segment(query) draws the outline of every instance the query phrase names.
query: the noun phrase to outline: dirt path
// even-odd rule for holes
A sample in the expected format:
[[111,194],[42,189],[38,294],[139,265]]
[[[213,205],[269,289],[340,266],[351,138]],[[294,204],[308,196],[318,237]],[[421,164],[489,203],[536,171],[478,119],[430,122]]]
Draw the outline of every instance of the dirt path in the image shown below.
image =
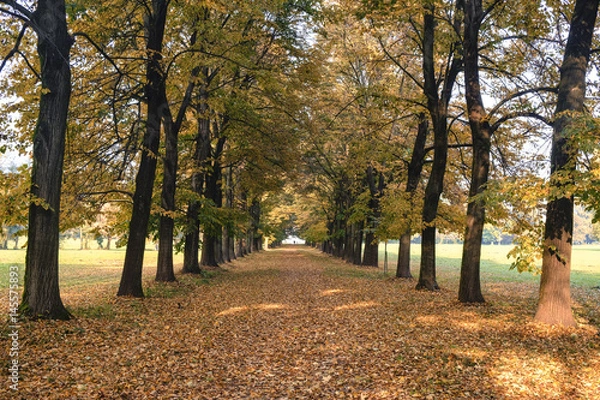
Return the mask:
[[[206,282],[197,277],[182,276],[178,287],[151,286],[146,300],[114,299],[113,293],[95,294],[73,311],[80,316],[71,322],[29,323],[23,326],[22,367],[19,398],[78,399],[97,398],[150,399],[404,399],[528,399],[592,399],[600,395],[600,343],[594,329],[587,325],[572,331],[545,330],[530,323],[531,299],[491,293],[486,306],[468,307],[457,304],[453,289],[434,294],[413,291],[414,283],[382,278],[378,272],[351,267],[309,248],[292,247],[255,254],[224,267],[228,270]],[[2,386],[0,397],[9,392]]]

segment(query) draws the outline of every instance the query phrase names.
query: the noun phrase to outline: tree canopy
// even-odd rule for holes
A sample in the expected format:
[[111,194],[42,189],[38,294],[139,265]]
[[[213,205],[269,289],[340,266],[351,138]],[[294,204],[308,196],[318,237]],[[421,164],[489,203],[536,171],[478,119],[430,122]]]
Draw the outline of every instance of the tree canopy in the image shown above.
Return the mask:
[[[1,150],[32,154],[32,166],[2,172],[2,232],[15,225],[29,232],[27,272],[47,258],[35,246],[69,228],[93,225],[96,233],[128,247],[119,295],[143,297],[141,273],[145,243],[150,237],[159,245],[157,280],[174,280],[172,252],[185,251],[184,272],[195,273],[262,249],[266,239],[275,246],[289,234],[297,234],[324,251],[355,264],[377,266],[379,241],[401,239],[397,277],[412,278],[409,262],[411,238],[418,235],[422,248],[417,289],[437,290],[435,245],[441,233],[456,233],[465,242],[459,299],[464,302],[484,302],[479,289],[480,243],[512,241],[514,268],[533,271],[535,261],[558,245],[543,240],[546,217],[557,199],[568,198],[576,205],[575,230],[564,240],[582,242],[598,240],[598,228],[583,227],[581,220],[600,221],[597,76],[595,20],[582,22],[589,31],[586,63],[579,69],[584,89],[579,107],[561,106],[570,41],[582,8],[578,1],[522,1],[442,0],[354,1],[284,0],[182,2],[165,0],[47,2],[33,6],[27,2],[0,1],[0,74]],[[46,32],[39,15],[52,5],[63,30]],[[36,239],[36,213],[47,216],[57,228]],[[64,127],[47,110],[49,100],[64,113]],[[559,166],[555,156],[557,139],[568,159]],[[27,280],[46,279],[57,274],[56,267],[45,277],[27,274]],[[55,64],[47,64],[55,54],[43,46],[61,48]]]

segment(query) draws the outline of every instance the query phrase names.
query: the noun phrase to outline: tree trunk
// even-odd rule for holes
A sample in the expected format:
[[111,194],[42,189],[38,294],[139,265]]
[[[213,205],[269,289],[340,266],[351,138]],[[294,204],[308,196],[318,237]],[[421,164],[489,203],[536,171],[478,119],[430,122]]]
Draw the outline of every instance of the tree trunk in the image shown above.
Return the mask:
[[147,121],[142,146],[142,152],[140,165],[136,178],[136,185],[133,200],[133,208],[130,222],[128,239],[123,270],[117,296],[143,297],[142,278],[143,261],[151,207],[153,187],[155,178],[160,136],[162,108],[169,106],[164,103],[165,84],[161,65],[162,53],[162,45],[168,7],[168,0],[153,0],[151,14],[145,16],[145,27],[147,38],[147,55],[145,95],[147,103]]
[[[586,75],[590,54],[590,49],[599,2],[598,0],[577,0],[575,6],[561,70],[552,144],[551,159],[551,191],[561,193],[564,187],[575,186],[572,175],[576,167],[576,152],[573,142],[568,140],[568,128],[575,113],[583,113],[586,85]],[[571,309],[570,288],[571,253],[573,230],[573,194],[548,199],[544,240],[544,248],[538,308],[534,319],[542,323],[568,326],[576,325]]]
[[436,276],[435,260],[436,256],[436,247],[435,243],[436,233],[436,229],[434,226],[425,228],[422,232],[422,240],[421,247],[422,251],[419,278],[416,289],[426,289],[431,291],[435,291],[440,289],[437,283]]
[[[212,200],[215,208],[222,208],[221,166],[219,159],[222,154],[226,138],[222,137],[218,140],[213,157],[213,162],[211,170],[209,174],[207,174],[205,186],[205,198]],[[205,227],[203,236],[201,265],[212,266],[217,266],[223,262],[221,245],[222,233],[222,227],[216,223],[209,227]]]
[[424,19],[424,49],[423,68],[425,84],[425,90],[428,101],[428,106],[433,123],[434,137],[434,158],[430,176],[426,186],[422,220],[424,227],[422,231],[421,258],[419,278],[416,289],[440,290],[436,280],[435,263],[435,249],[436,229],[434,221],[437,215],[440,197],[443,190],[443,185],[447,156],[447,125],[445,109],[439,98],[437,86],[435,81],[434,58],[434,30],[435,24],[434,20],[433,9],[427,9]]
[[353,236],[354,234],[354,224],[347,224],[345,231],[345,239],[343,259],[350,264],[354,256]]
[[206,230],[203,234],[201,265],[206,266],[217,267],[218,265],[216,252],[217,246],[217,239],[215,234],[209,234]]
[[398,257],[397,264],[396,277],[401,278],[412,279],[413,277],[410,270],[411,242],[412,233],[409,229],[400,237],[399,244]]
[[364,221],[356,224],[353,240],[352,246],[355,248],[353,252],[354,256],[352,262],[355,265],[361,265],[362,261],[362,249],[363,235]]
[[178,157],[178,150],[177,146],[178,138],[178,132],[171,121],[165,121],[165,157],[163,163],[163,183],[161,195],[161,200],[162,212],[159,222],[159,245],[155,281],[171,282],[176,281],[174,272],[173,259],[174,221],[174,214],[176,210],[175,200],[176,180]]
[[366,180],[370,195],[369,205],[370,213],[367,223],[367,232],[365,235],[365,247],[363,259],[363,265],[368,266],[378,267],[379,241],[375,233],[378,226],[381,215],[380,204],[380,197],[382,196],[385,185],[383,174],[378,172],[371,166],[369,166],[366,171]]
[[[205,83],[199,89],[199,103],[197,107],[198,119],[197,133],[195,142],[194,165],[194,171],[192,175],[192,190],[196,198],[189,202],[186,216],[187,226],[184,249],[184,262],[182,272],[197,274],[201,273],[199,256],[200,242],[200,226],[199,215],[201,203],[200,198],[203,194],[206,177],[207,160],[210,154],[210,121],[207,115],[208,111],[208,91]],[[203,71],[203,77],[208,80],[208,71],[205,67]]]
[[254,199],[251,204],[249,211],[251,220],[251,226],[250,230],[251,234],[251,237],[249,245],[251,246],[251,252],[256,251],[256,252],[260,251],[262,247],[261,245],[262,237],[260,236],[258,231],[260,222],[261,210],[260,202],[256,199]]
[[375,234],[372,230],[368,230],[365,236],[365,240],[363,260],[362,265],[367,266],[378,267],[378,253],[379,243],[377,238]]
[[435,66],[434,36],[435,28],[434,4],[429,2],[425,8],[423,39],[423,59],[424,93],[427,98],[427,105],[432,121],[434,136],[434,157],[430,175],[425,190],[422,222],[424,227],[422,231],[421,258],[419,278],[416,289],[440,290],[435,277],[436,261],[435,251],[436,231],[435,220],[438,210],[440,197],[443,190],[448,148],[448,134],[447,123],[448,105],[451,97],[454,84],[462,63],[453,52],[457,51],[455,46],[450,52],[453,57],[442,83],[443,84],[441,96],[438,92],[438,81],[436,77]]
[[31,193],[33,199],[29,207],[29,224],[23,299],[21,305],[22,314],[31,318],[70,319],[70,315],[62,303],[59,287],[59,226],[60,200],[68,109],[70,100],[71,90],[70,51],[73,41],[67,30],[65,2],[57,0],[40,0],[33,16],[32,26],[35,30],[38,38],[37,49],[40,61],[42,90],[38,119],[33,141],[33,159]]
[[199,224],[199,211],[200,203],[197,201],[191,201],[188,205],[188,209],[186,215],[187,226],[186,229],[184,248],[184,261],[182,271],[184,273],[200,274],[201,270],[199,264],[200,233]]
[[466,0],[465,5],[465,15],[464,38],[463,43],[467,109],[471,133],[473,150],[471,179],[468,204],[466,225],[462,257],[458,300],[463,303],[481,303],[485,301],[481,292],[480,275],[481,246],[485,217],[485,200],[478,197],[484,190],[487,183],[490,163],[491,130],[483,104],[480,87],[478,57],[479,45],[478,40],[480,27],[484,16],[482,0]]
[[[235,242],[233,233],[234,231],[234,224],[232,220],[228,220],[223,230],[223,254],[226,262],[230,262],[235,259]],[[231,166],[226,169],[225,180],[225,206],[228,210],[232,210],[234,206],[233,174],[233,169]]]
[[[425,159],[425,148],[429,126],[428,121],[424,113],[419,114],[419,122],[415,141],[412,154],[407,173],[407,183],[405,192],[409,194],[409,201],[411,205],[414,203],[414,194],[421,179],[421,175]],[[408,225],[407,229],[400,238],[397,268],[395,277],[413,279],[410,269],[410,253],[412,232],[410,220],[410,216],[407,212],[405,216]]]
[[[163,110],[163,115],[165,138],[165,157],[163,163],[163,185],[161,195],[161,204],[163,211],[159,224],[159,245],[156,276],[154,280],[159,281],[171,282],[176,280],[174,272],[173,258],[174,222],[176,207],[175,199],[178,164],[178,136],[188,107],[190,103],[200,69],[194,68],[191,74],[191,78],[178,112],[177,117],[174,121],[167,100],[166,92],[163,93],[165,106]],[[195,33],[192,37],[192,45],[195,41]]]

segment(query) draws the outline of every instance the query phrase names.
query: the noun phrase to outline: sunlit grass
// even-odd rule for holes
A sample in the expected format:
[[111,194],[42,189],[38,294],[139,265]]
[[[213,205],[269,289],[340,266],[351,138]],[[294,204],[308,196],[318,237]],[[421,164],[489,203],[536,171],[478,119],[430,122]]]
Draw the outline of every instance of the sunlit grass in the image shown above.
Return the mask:
[[[73,240],[62,244],[59,254],[59,271],[61,288],[91,285],[118,284],[122,271],[125,255],[125,248],[107,250],[97,249],[79,250],[79,242]],[[8,288],[9,270],[10,266],[18,266],[21,279],[19,285],[23,284],[24,269],[26,252],[24,248],[17,250],[0,250],[0,289]],[[143,274],[147,276],[153,276],[156,272],[156,267],[158,252],[149,244],[145,251]],[[174,262],[177,271],[177,266],[183,263],[183,254],[174,254]],[[92,246],[97,247],[96,242],[92,242]]]
[[[125,253],[124,248],[108,250],[97,249],[96,241],[89,244],[95,249],[79,250],[79,241],[69,240],[61,242],[61,249],[59,255],[61,287],[67,287],[100,284],[118,284],[122,269]],[[482,280],[489,282],[538,282],[540,277],[530,273],[520,273],[510,269],[510,261],[506,256],[513,247],[509,245],[483,245],[482,250]],[[573,258],[571,279],[574,286],[591,287],[600,286],[600,245],[581,245],[573,247]],[[437,267],[443,281],[445,273],[452,281],[459,272],[462,253],[462,244],[439,244],[436,249],[438,261]],[[17,250],[0,250],[0,288],[7,288],[9,276],[8,272],[11,265],[19,266],[21,281],[24,273],[25,249]],[[148,243],[144,259],[144,275],[149,276],[155,275],[158,252],[154,250],[153,243]],[[328,274],[356,275],[356,277],[374,277],[379,274],[375,271],[339,269],[327,269]],[[393,275],[396,270],[398,243],[388,244],[388,274]],[[420,245],[414,243],[411,247],[412,253],[412,263],[411,267],[414,277],[418,276],[418,267],[420,255]],[[384,256],[384,245],[380,244],[380,269],[383,270]],[[183,262],[183,254],[175,254],[174,261],[177,267]]]
[[[522,273],[510,269],[511,261],[507,256],[513,246],[509,245],[482,245],[481,270],[482,280],[506,282],[512,281],[519,282],[539,282],[539,276],[526,272]],[[573,247],[571,280],[573,285],[588,287],[595,287],[600,285],[600,245],[579,245]],[[452,273],[460,270],[462,251],[462,244],[438,244],[436,248],[437,263],[438,271]],[[388,269],[390,274],[395,273],[397,263],[398,243],[388,244]],[[415,243],[411,247],[411,267],[413,275],[418,274],[421,246]],[[383,267],[384,253],[384,245],[380,244],[380,267]]]

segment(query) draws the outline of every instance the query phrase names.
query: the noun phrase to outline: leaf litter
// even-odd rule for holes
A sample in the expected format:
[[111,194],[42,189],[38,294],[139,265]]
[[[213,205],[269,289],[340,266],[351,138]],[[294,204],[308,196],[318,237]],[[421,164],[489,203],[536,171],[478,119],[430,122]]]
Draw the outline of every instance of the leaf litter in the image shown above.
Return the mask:
[[[457,282],[448,279],[439,293],[414,291],[415,282],[384,277],[378,269],[354,267],[309,248],[286,247],[277,250],[256,253],[228,264],[207,281],[183,274],[175,284],[146,283],[151,295],[142,300],[114,298],[115,287],[108,285],[64,290],[62,296],[77,318],[66,322],[52,321],[22,322],[20,336],[20,391],[12,393],[7,384],[0,387],[0,398],[91,399],[590,399],[600,398],[600,338],[598,334],[600,291],[573,288],[578,327],[566,329],[534,324],[536,288],[532,284],[484,282],[485,305],[461,305],[456,299]],[[3,352],[3,365],[9,366],[8,352]],[[9,342],[4,334],[1,342],[6,349]]]

